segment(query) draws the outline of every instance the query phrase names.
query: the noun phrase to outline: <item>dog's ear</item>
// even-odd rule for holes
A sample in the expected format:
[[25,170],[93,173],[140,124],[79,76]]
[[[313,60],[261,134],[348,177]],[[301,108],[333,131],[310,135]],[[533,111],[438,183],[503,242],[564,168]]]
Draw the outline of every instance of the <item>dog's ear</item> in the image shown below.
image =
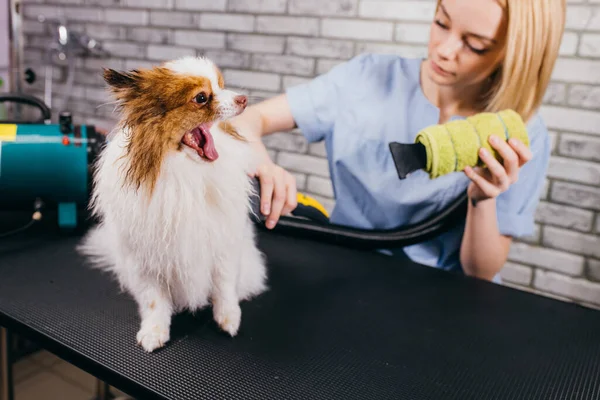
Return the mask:
[[122,72],[111,69],[105,68],[103,70],[103,77],[106,83],[115,89],[132,89],[136,88],[139,81],[139,71],[134,70],[127,72]]
[[119,101],[127,103],[137,98],[141,90],[142,83],[142,74],[137,70],[133,70],[126,72],[117,71],[113,69],[103,68],[103,78],[108,85],[114,96]]

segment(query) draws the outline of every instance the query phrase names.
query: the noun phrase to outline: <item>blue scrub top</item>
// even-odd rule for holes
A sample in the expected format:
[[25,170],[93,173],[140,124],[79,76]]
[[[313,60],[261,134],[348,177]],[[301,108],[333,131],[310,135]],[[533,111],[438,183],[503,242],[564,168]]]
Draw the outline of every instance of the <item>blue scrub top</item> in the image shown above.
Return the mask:
[[[388,146],[391,141],[413,143],[418,132],[428,126],[438,124],[440,111],[426,99],[420,85],[420,58],[405,58],[394,55],[362,54],[309,81],[286,90],[293,116],[300,130],[309,142],[325,141],[329,167],[336,203],[331,215],[331,223],[367,229],[385,229],[419,222],[439,212],[466,190],[470,181],[463,172],[452,173],[432,180],[425,171],[414,172],[405,180],[399,180]],[[533,235],[534,229],[534,218],[551,152],[550,136],[538,113],[527,125],[533,157],[520,171],[519,180],[497,198],[497,218],[501,234],[517,237]],[[462,272],[459,255],[464,223],[434,239],[402,249],[415,262],[450,271]],[[396,249],[389,249],[388,254],[393,254]]]

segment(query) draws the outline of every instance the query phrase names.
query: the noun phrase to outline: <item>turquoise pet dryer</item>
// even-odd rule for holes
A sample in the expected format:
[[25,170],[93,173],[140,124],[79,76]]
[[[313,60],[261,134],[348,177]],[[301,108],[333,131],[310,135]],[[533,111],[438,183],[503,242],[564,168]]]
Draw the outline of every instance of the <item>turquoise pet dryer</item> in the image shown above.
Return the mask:
[[0,102],[11,101],[35,106],[42,111],[42,119],[29,122],[0,120],[0,210],[24,210],[55,209],[58,213],[58,223],[61,228],[72,228],[77,226],[78,211],[87,208],[91,190],[92,176],[92,166],[104,142],[103,136],[96,133],[94,126],[73,124],[70,114],[66,112],[60,114],[58,124],[49,123],[51,110],[40,100],[27,94],[0,94]]
[[[0,93],[0,173],[0,211],[11,216],[15,211],[32,212],[32,220],[24,227],[8,233],[12,234],[25,229],[39,219],[44,211],[57,215],[59,229],[69,229],[77,227],[82,215],[86,214],[91,193],[93,164],[100,152],[105,140],[103,135],[97,133],[93,125],[79,124],[74,123],[68,108],[74,80],[77,57],[107,58],[111,55],[102,48],[101,43],[82,32],[73,31],[64,18],[49,19],[41,14],[37,19],[44,24],[49,41],[43,56],[43,61],[32,68],[24,68],[22,17],[16,2],[10,1],[10,67],[11,72],[9,93]],[[52,104],[52,87],[55,68],[60,68],[66,88],[61,106]],[[32,84],[37,80],[36,68],[43,68],[45,81],[44,100],[26,93],[23,87],[25,83]],[[61,110],[53,120],[51,108]],[[0,237],[5,237],[7,233],[0,232]]]

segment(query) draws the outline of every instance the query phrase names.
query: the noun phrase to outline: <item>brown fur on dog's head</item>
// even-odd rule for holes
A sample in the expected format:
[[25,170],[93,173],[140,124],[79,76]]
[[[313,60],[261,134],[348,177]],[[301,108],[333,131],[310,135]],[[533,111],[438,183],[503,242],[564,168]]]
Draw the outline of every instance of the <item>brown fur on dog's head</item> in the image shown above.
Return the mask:
[[[122,109],[122,124],[129,134],[127,153],[129,162],[126,176],[127,182],[137,187],[146,186],[151,192],[157,180],[164,157],[169,150],[182,150],[182,137],[188,132],[201,124],[215,122],[234,115],[222,115],[225,105],[222,100],[231,101],[231,95],[229,91],[224,90],[224,81],[220,70],[209,61],[201,58],[194,58],[175,62],[174,66],[167,64],[150,69],[138,69],[126,72],[104,69],[103,76]],[[235,130],[228,126],[227,133],[239,140],[244,140]]]

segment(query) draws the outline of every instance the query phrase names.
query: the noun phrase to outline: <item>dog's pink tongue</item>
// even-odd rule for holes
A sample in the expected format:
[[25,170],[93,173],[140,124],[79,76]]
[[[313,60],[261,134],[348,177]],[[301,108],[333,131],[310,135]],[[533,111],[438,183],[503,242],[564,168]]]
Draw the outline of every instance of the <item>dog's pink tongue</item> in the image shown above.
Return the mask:
[[219,156],[215,147],[214,142],[212,135],[210,131],[210,125],[202,125],[201,128],[204,134],[206,141],[203,147],[205,157],[212,161],[216,160]]

